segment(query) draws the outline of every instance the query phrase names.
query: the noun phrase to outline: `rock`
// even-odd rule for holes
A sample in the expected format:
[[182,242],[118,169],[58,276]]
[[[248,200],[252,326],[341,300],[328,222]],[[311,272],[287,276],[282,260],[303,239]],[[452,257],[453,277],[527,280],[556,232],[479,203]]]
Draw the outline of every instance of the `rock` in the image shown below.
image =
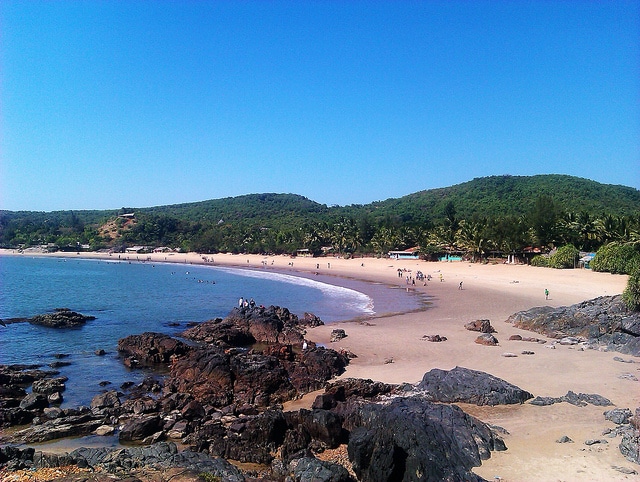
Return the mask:
[[101,394],[94,396],[91,402],[90,406],[92,413],[101,413],[105,411],[105,409],[111,409],[120,407],[121,403],[118,395],[115,390],[111,390]]
[[118,343],[118,351],[121,355],[134,359],[140,364],[149,365],[170,363],[174,358],[186,355],[191,349],[188,345],[167,335],[151,332],[147,332],[140,335],[132,335],[119,340]]
[[331,332],[330,338],[330,342],[335,342],[339,341],[347,336],[347,335],[344,329],[333,329]]
[[494,405],[523,403],[527,400],[533,398],[532,394],[496,377],[483,372],[460,367],[456,367],[449,371],[438,369],[433,369],[425,374],[417,387],[427,392],[425,396],[428,400],[447,403],[463,402],[479,405]]
[[608,441],[605,439],[588,439],[590,440],[586,440],[584,443],[589,446],[597,444],[608,444]]
[[576,337],[562,337],[558,342],[558,344],[563,345],[576,345],[582,342],[586,341],[587,340],[581,337],[580,338]]
[[523,355],[534,355],[535,353],[535,352],[527,350],[524,350],[520,353]]
[[495,346],[499,343],[497,339],[492,335],[488,333],[486,333],[481,335],[476,338],[475,343],[488,346]]
[[490,325],[490,320],[486,319],[482,319],[474,321],[465,324],[465,328],[470,331],[475,331],[483,333],[496,333],[496,330]]
[[308,481],[319,482],[355,482],[355,480],[348,472],[345,468],[340,465],[333,463],[319,460],[313,457],[304,457],[295,461],[295,467],[293,471],[295,482],[304,482]]
[[94,352],[96,356],[102,356],[106,355],[106,351],[103,349],[98,349]]
[[388,405],[368,404],[360,409],[360,425],[351,431],[348,446],[348,453],[358,480],[365,482],[388,480],[415,480],[415,474],[421,474],[420,480],[428,481],[458,480],[473,481],[483,480],[472,472],[472,468],[481,464],[481,460],[489,458],[491,450],[504,449],[504,445],[485,424],[465,413],[458,406],[433,403],[415,397],[393,399]]
[[517,334],[513,335],[512,334],[509,338],[510,341],[522,341],[523,337],[521,335]]
[[573,305],[555,308],[547,306],[534,308],[511,315],[507,321],[517,327],[543,334],[552,338],[570,340],[585,340],[588,345],[602,348],[636,356],[640,356],[640,312],[634,311],[629,311],[619,295],[615,296],[605,296]]
[[618,408],[610,410],[604,412],[605,419],[619,425],[630,423],[629,422],[633,414],[630,409],[627,408],[623,409]]
[[113,435],[115,432],[115,428],[111,426],[107,425],[101,425],[95,429],[94,433],[99,436],[106,436]]
[[442,342],[447,340],[447,338],[436,334],[437,335],[423,335],[422,339],[426,341],[433,342]]
[[[141,480],[134,476],[137,470],[145,472],[152,470],[161,471],[149,480],[166,480],[179,481],[179,474],[187,475],[184,470],[191,472],[191,478],[185,480],[194,481],[203,480],[198,474],[207,473],[213,479],[217,478],[226,482],[241,482],[245,480],[239,470],[225,460],[189,450],[178,451],[176,445],[170,442],[161,442],[149,446],[118,448],[79,448],[69,453],[69,457],[76,465],[90,468],[94,471],[125,476],[122,480],[132,481]],[[176,468],[183,469],[177,473]]]
[[58,377],[56,378],[46,378],[34,381],[32,385],[32,390],[33,392],[47,395],[58,392],[61,392],[65,390],[65,382],[68,380],[67,377]]
[[311,313],[305,312],[301,321],[302,326],[307,326],[312,328],[315,327],[319,326],[324,325],[324,322],[318,317],[315,314]]
[[616,356],[613,359],[613,360],[618,362],[631,364],[635,363],[635,361],[631,359],[624,359],[620,357]]
[[576,406],[586,406],[588,403],[596,406],[608,406],[613,404],[606,398],[596,394],[585,394],[581,393],[577,394],[569,390],[567,394],[561,397],[537,397],[530,402],[532,405],[544,406],[551,405],[555,403],[566,402]]
[[501,355],[504,357],[516,357],[519,355],[510,352],[506,352]]
[[229,315],[224,319],[209,320],[185,331],[181,335],[186,338],[211,344],[217,344],[221,346],[248,346],[258,343],[272,343],[300,345],[304,342],[303,328],[296,315],[290,313],[288,309],[277,306],[271,306],[267,308],[260,307],[234,308]]
[[556,440],[556,443],[574,443],[574,441],[570,438],[567,436],[565,435]]
[[61,393],[59,392],[50,393],[47,397],[49,404],[60,405],[63,401],[63,397]]
[[144,415],[134,417],[127,421],[120,430],[119,435],[119,441],[141,441],[161,430],[161,418],[157,415]]
[[613,469],[621,473],[629,475],[637,475],[638,472],[634,469],[629,468],[620,466],[612,466],[612,470]]
[[70,328],[82,326],[88,321],[95,320],[95,316],[86,316],[67,309],[58,309],[56,312],[47,314],[37,315],[27,320],[30,323],[43,326],[55,328]]
[[48,406],[48,400],[46,396],[41,394],[31,393],[26,395],[20,403],[19,408],[27,410],[41,410]]

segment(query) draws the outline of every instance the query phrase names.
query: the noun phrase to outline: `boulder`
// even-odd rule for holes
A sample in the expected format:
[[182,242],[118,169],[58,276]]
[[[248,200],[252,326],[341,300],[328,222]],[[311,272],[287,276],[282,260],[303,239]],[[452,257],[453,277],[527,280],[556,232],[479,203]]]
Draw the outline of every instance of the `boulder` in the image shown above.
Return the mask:
[[157,415],[144,415],[134,417],[127,421],[120,430],[119,435],[119,441],[141,441],[157,432],[161,430],[162,426],[162,419]]
[[330,342],[335,342],[339,341],[347,336],[347,335],[344,329],[334,329],[331,331],[330,338]]
[[460,367],[456,367],[449,371],[438,369],[433,369],[425,374],[417,387],[426,392],[425,396],[428,400],[447,403],[463,402],[479,405],[498,405],[523,403],[534,396],[532,394],[503,380],[483,372]]
[[495,346],[499,344],[499,343],[496,337],[489,333],[486,333],[481,335],[476,338],[475,343],[487,346]]
[[186,355],[190,351],[191,347],[182,342],[167,335],[159,333],[147,332],[140,335],[134,335],[128,336],[118,341],[118,352],[123,356],[135,359],[138,364],[149,365],[170,363],[174,358]]
[[118,394],[115,390],[111,390],[101,394],[94,396],[91,402],[90,407],[92,412],[97,413],[102,413],[106,409],[111,409],[120,407],[121,403]]
[[486,319],[476,320],[465,324],[465,328],[470,331],[475,331],[483,333],[496,333],[496,330],[490,325],[490,320]]
[[41,410],[48,407],[48,400],[46,395],[35,393],[30,393],[25,396],[22,400],[19,405],[20,408],[26,410]]
[[484,480],[472,472],[472,468],[481,465],[481,461],[490,457],[490,450],[505,450],[504,443],[482,422],[465,413],[458,406],[433,403],[418,397],[398,397],[386,405],[370,404],[361,407],[359,426],[351,431],[348,446],[348,453],[358,479],[362,482],[416,480],[416,474],[421,474],[420,480],[428,482],[451,480],[479,481]]

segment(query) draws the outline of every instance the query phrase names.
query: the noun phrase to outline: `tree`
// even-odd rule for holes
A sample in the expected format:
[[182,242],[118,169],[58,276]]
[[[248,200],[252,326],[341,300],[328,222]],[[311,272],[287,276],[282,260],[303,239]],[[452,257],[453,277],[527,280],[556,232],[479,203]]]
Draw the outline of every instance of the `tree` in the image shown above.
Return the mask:
[[529,223],[533,231],[535,239],[538,245],[544,247],[552,246],[556,242],[557,224],[560,214],[560,209],[554,201],[552,197],[547,195],[542,195],[537,197],[533,207],[528,215]]

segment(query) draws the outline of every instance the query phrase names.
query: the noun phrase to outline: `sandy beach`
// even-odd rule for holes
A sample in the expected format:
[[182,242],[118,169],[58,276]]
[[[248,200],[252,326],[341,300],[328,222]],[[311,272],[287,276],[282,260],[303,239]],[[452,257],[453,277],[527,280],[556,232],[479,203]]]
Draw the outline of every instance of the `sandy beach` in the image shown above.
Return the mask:
[[[640,382],[620,377],[630,373],[640,378],[640,358],[632,363],[621,363],[613,357],[634,358],[620,353],[580,349],[574,346],[559,346],[551,350],[540,344],[509,340],[510,335],[545,337],[515,328],[505,321],[511,314],[537,306],[563,306],[605,295],[621,294],[628,277],[584,270],[558,270],[518,265],[361,258],[353,259],[217,254],[208,256],[208,264],[280,271],[303,276],[330,275],[338,285],[342,278],[354,278],[427,293],[433,301],[427,310],[321,326],[308,331],[307,339],[336,349],[343,348],[357,355],[343,376],[365,378],[391,383],[416,383],[432,368],[450,369],[459,366],[484,371],[516,385],[538,396],[560,397],[570,391],[601,395],[611,400],[616,407],[634,409],[640,405]],[[640,469],[621,455],[618,448],[619,438],[610,438],[607,444],[585,445],[587,439],[606,439],[602,430],[615,427],[602,416],[607,408],[591,406],[576,407],[565,402],[545,407],[529,405],[489,407],[460,406],[485,422],[501,426],[509,432],[504,438],[508,451],[494,453],[474,472],[489,480],[518,481],[552,481],[639,480],[637,475],[626,475],[612,467],[617,466]],[[496,330],[500,346],[490,347],[474,343],[478,333],[465,330],[464,324],[479,319],[489,319]],[[201,254],[160,254],[122,255],[122,259],[150,259],[155,262],[203,263]],[[431,281],[407,285],[405,275],[414,276],[417,270],[432,276]],[[47,255],[91,258],[110,257],[106,254],[84,253],[56,253]],[[349,336],[336,343],[329,343],[330,332],[336,328],[343,328]],[[439,343],[424,342],[423,335],[447,336],[447,341]],[[563,435],[570,437],[575,443],[555,443]],[[306,397],[296,405],[309,404],[312,398]],[[518,357],[503,357],[504,352],[515,353]],[[522,350],[532,350],[534,355],[521,355]],[[549,289],[549,300],[545,299],[544,289]],[[0,254],[16,254],[3,250]]]

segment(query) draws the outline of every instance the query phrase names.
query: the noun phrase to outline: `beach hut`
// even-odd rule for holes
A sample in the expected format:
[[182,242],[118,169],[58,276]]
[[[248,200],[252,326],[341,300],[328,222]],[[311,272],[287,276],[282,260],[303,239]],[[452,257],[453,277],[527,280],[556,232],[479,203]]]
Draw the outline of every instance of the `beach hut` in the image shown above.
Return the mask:
[[415,247],[404,250],[400,251],[389,251],[388,254],[389,258],[394,259],[419,259],[419,255],[418,252],[419,248]]

